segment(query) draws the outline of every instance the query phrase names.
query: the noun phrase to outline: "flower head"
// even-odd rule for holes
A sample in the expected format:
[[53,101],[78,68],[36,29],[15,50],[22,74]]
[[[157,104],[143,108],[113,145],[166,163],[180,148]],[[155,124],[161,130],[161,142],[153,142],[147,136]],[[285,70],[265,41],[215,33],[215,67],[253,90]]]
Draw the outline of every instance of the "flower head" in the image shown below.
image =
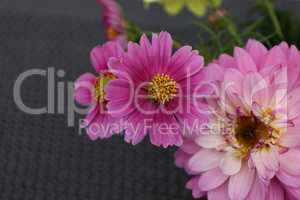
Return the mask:
[[159,35],[153,34],[151,42],[144,34],[141,39],[139,44],[130,42],[128,46],[128,52],[124,54],[121,59],[110,59],[109,65],[112,72],[118,76],[118,79],[110,81],[106,89],[107,97],[109,101],[108,105],[108,109],[113,116],[121,116],[125,118],[127,122],[125,140],[134,144],[138,143],[149,133],[152,144],[165,146],[174,145],[180,146],[182,143],[182,131],[180,127],[184,122],[188,123],[192,123],[194,119],[199,119],[201,115],[192,100],[193,93],[196,89],[197,83],[201,80],[203,76],[200,72],[203,66],[203,58],[194,50],[188,46],[183,47],[179,49],[172,55],[172,39],[169,33],[161,32]]
[[83,129],[85,127],[90,138],[94,140],[98,138],[109,138],[112,134],[116,134],[120,132],[120,118],[116,117],[113,117],[107,113],[106,105],[107,103],[106,94],[104,90],[109,81],[116,79],[116,78],[108,69],[107,63],[109,58],[114,57],[119,58],[123,53],[122,47],[118,43],[114,42],[108,42],[102,46],[98,46],[93,49],[90,54],[92,63],[94,68],[98,74],[97,76],[90,73],[86,73],[82,75],[76,80],[75,85],[74,97],[77,102],[81,104],[90,106],[90,110],[82,124]]
[[[210,0],[144,0],[144,2],[146,6],[151,3],[158,3],[162,5],[165,9],[167,13],[171,15],[175,15],[177,14],[186,6],[194,15],[201,16],[205,15],[207,7],[208,7],[210,3]],[[212,0],[211,2],[213,5],[214,6],[218,6],[221,4],[221,0]]]
[[122,11],[118,3],[114,0],[98,0],[98,3],[102,6],[103,10],[103,14],[102,16],[104,24],[106,28],[106,36],[109,41],[115,41],[119,42],[122,46],[126,46],[127,42],[127,36],[125,24],[126,23],[124,19]]
[[220,199],[234,199],[238,200],[251,199],[298,199],[300,195],[300,169],[299,165],[300,159],[300,111],[300,98],[298,94],[300,90],[300,54],[295,46],[289,47],[285,42],[268,50],[261,43],[250,39],[245,49],[236,48],[233,57],[226,55],[221,55],[219,59],[206,68],[214,74],[213,83],[215,87],[214,97],[206,100],[210,110],[209,121],[204,130],[197,130],[201,133],[186,140],[176,155],[176,163],[179,167],[183,167],[190,174],[195,177],[186,185],[192,190],[195,197],[207,195],[209,200]]

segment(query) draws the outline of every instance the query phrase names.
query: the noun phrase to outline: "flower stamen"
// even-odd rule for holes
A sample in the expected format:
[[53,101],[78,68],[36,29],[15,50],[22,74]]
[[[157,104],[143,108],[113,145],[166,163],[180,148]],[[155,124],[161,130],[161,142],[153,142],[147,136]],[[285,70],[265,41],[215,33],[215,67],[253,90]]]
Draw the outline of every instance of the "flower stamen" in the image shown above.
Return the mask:
[[147,89],[148,94],[151,99],[160,104],[164,104],[168,102],[174,97],[176,96],[177,92],[177,86],[176,81],[166,74],[156,74],[149,83]]
[[101,74],[96,80],[95,86],[94,89],[94,97],[98,102],[103,103],[105,100],[105,94],[106,96],[104,89],[107,84],[110,80],[112,80],[116,78],[113,74],[109,73],[104,73],[106,74]]

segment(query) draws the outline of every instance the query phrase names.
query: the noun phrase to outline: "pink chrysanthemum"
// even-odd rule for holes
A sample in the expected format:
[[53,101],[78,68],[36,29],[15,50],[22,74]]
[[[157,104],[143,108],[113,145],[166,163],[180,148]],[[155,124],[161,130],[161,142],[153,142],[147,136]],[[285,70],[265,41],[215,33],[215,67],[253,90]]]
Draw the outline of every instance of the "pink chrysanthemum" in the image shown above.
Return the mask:
[[207,67],[218,81],[211,81],[215,88],[215,96],[207,100],[207,104],[211,111],[208,124],[201,130],[199,135],[187,139],[177,152],[175,156],[177,166],[182,167],[190,174],[194,176],[187,184],[187,188],[191,189],[195,198],[207,195],[208,200],[224,200],[228,199],[237,200],[295,200],[300,198],[300,94],[300,54],[295,46],[289,47],[285,42],[268,50],[260,43],[254,40],[249,40],[245,49],[239,48],[234,49],[234,56],[223,55],[215,62]]
[[108,82],[116,78],[113,74],[108,71],[107,63],[109,58],[114,57],[119,58],[123,54],[123,50],[121,46],[116,42],[108,42],[102,46],[97,46],[92,50],[90,55],[92,64],[98,75],[96,76],[90,73],[86,73],[82,75],[76,80],[75,85],[74,97],[77,102],[81,104],[90,106],[90,110],[82,124],[82,127],[86,129],[88,136],[93,140],[100,138],[109,138],[112,134],[116,134],[120,132],[120,118],[110,116],[107,112],[106,106],[107,102],[106,96],[104,90],[104,88]]
[[172,57],[172,39],[169,33],[161,32],[159,35],[153,34],[151,43],[145,35],[141,37],[140,44],[130,42],[128,46],[128,52],[120,59],[111,59],[109,63],[111,69],[119,78],[110,82],[106,89],[108,102],[108,109],[113,116],[122,116],[127,120],[125,140],[134,144],[138,143],[149,133],[152,144],[159,146],[175,145],[180,146],[182,143],[182,135],[179,124],[188,123],[200,117],[198,110],[193,103],[191,96],[202,76],[200,72],[203,65],[203,58],[194,50],[188,46],[183,47],[177,50]]
[[118,3],[114,0],[98,0],[98,3],[102,6],[103,10],[102,19],[106,29],[106,35],[107,39],[111,41],[115,41],[119,42],[122,46],[126,46],[127,44],[127,35],[125,26],[125,22],[122,11]]

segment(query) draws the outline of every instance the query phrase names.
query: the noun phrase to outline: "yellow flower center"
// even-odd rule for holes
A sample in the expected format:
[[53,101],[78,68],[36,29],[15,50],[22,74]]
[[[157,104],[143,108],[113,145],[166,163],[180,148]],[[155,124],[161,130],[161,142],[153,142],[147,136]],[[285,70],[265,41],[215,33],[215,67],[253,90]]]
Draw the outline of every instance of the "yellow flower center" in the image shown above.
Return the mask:
[[107,39],[110,40],[114,40],[119,34],[120,33],[111,27],[109,27],[108,29],[107,27],[106,36],[107,34]]
[[112,80],[116,78],[113,74],[109,73],[105,73],[107,74],[101,74],[96,80],[94,91],[94,97],[96,100],[97,101],[101,103],[105,102],[105,93],[104,89],[107,84],[110,80]]
[[149,97],[157,103],[162,104],[164,104],[168,102],[174,97],[176,96],[177,92],[177,86],[176,81],[169,76],[170,75],[162,74],[156,74],[149,83],[147,87],[147,90]]

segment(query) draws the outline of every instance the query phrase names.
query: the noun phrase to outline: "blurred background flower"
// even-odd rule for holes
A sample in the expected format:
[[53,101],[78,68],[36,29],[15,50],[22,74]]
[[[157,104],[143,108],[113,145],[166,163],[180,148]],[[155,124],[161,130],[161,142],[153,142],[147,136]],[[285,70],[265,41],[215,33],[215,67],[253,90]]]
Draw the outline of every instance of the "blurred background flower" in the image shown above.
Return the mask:
[[166,12],[171,15],[175,15],[177,14],[185,7],[196,16],[204,16],[209,6],[217,7],[221,5],[222,0],[144,0],[146,7],[150,5],[148,4],[154,3],[158,3],[163,6]]

